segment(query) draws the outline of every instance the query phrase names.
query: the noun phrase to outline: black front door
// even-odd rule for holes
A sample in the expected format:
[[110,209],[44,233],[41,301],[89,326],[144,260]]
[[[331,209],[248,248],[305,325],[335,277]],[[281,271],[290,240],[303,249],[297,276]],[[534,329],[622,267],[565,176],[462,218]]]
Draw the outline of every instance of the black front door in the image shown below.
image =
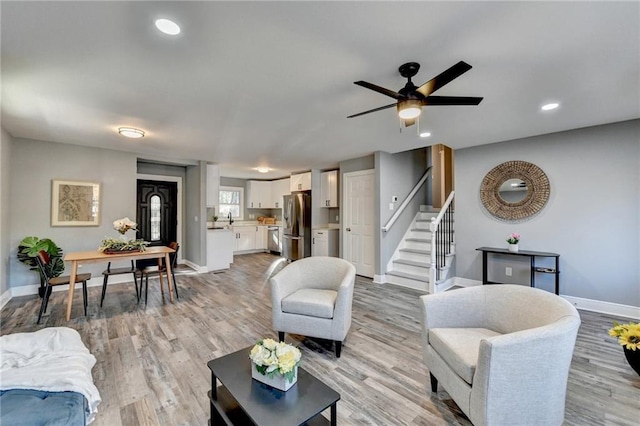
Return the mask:
[[146,180],[137,180],[137,213],[138,233],[137,237],[149,242],[151,246],[167,246],[172,242],[177,241],[177,183],[173,182],[154,181]]

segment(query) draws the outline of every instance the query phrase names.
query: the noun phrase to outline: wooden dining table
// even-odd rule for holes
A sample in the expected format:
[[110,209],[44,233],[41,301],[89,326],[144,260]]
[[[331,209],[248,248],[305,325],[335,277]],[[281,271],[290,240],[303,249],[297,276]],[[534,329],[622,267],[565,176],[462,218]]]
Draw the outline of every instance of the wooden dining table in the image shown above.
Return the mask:
[[[173,283],[171,267],[170,254],[176,252],[172,248],[164,246],[155,246],[151,247],[147,247],[145,251],[108,254],[95,250],[91,251],[73,252],[65,254],[64,261],[71,261],[71,267],[66,316],[66,320],[69,321],[71,314],[75,284],[78,266],[80,264],[104,262],[110,262],[122,260],[140,260],[157,258],[159,269],[162,265],[162,259],[165,258],[166,272],[169,290],[169,296],[170,302],[173,302]],[[163,285],[162,272],[159,276],[161,291],[163,290]]]

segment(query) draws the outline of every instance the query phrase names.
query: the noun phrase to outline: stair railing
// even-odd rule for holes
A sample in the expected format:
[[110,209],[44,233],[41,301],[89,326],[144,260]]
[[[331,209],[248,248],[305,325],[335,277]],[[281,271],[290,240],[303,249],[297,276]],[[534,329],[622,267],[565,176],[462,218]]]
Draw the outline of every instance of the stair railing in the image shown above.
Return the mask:
[[430,293],[434,293],[435,287],[438,282],[441,278],[442,270],[446,263],[446,256],[451,253],[453,240],[453,209],[452,204],[455,194],[453,190],[449,195],[445,203],[441,209],[437,217],[431,219],[430,228],[432,234],[431,243]]
[[415,185],[411,191],[403,201],[399,207],[388,221],[389,222],[380,229],[384,232],[388,232],[406,208],[422,186],[426,181],[428,177],[431,172],[432,167],[430,165],[425,171],[423,175]]

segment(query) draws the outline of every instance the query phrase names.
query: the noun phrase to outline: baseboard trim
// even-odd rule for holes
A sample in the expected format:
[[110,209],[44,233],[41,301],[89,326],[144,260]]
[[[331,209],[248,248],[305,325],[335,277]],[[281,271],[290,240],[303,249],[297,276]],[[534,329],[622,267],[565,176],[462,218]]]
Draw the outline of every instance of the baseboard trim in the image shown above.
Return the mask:
[[12,298],[11,293],[11,289],[7,289],[0,297],[0,309],[2,309],[11,299]]
[[623,317],[635,319],[640,319],[640,307],[633,306],[582,298],[572,296],[560,295],[565,299],[574,305],[577,309]]
[[183,258],[183,263],[185,264],[198,273],[205,273],[209,272],[208,268],[205,266],[201,266],[196,264],[191,261],[184,259]]
[[453,284],[454,286],[463,287],[471,287],[478,286],[482,285],[482,281],[469,279],[468,278],[458,277],[453,277]]
[[373,283],[378,284],[383,284],[387,283],[386,276],[386,274],[381,275],[375,274],[374,273],[373,282]]

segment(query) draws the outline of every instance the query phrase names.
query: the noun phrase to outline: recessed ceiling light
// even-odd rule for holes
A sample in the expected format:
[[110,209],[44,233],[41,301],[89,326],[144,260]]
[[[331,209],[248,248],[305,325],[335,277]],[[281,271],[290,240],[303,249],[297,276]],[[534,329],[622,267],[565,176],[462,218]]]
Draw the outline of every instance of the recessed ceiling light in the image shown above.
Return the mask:
[[426,138],[431,136],[431,133],[429,132],[422,132],[418,135],[422,138]]
[[140,138],[144,137],[145,133],[143,130],[133,128],[121,127],[118,129],[118,133],[123,136],[130,138]]
[[181,30],[179,26],[174,22],[170,20],[166,19],[157,19],[155,22],[155,26],[162,32],[169,35],[175,35],[179,34]]
[[548,111],[553,110],[559,107],[559,103],[549,103],[544,105],[540,108],[544,111]]
[[260,173],[267,173],[271,170],[267,167],[257,167],[256,170]]

